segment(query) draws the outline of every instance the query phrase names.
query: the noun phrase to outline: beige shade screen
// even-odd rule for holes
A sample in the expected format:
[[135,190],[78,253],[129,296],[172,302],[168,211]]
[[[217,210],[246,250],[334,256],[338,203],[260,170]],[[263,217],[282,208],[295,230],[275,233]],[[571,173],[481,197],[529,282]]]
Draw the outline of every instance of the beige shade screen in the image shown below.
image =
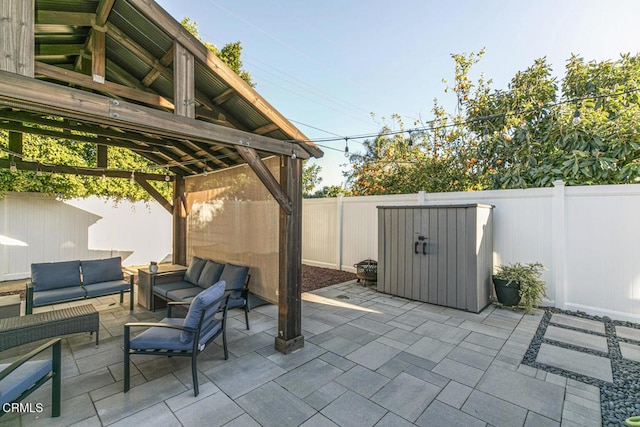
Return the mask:
[[[187,249],[188,261],[194,256],[212,260],[250,266],[250,285],[251,292],[273,303],[277,302],[279,263],[278,253],[279,241],[279,206],[248,164],[208,174],[186,179],[187,205]],[[279,176],[280,158],[274,157],[263,160],[271,172],[278,180]]]

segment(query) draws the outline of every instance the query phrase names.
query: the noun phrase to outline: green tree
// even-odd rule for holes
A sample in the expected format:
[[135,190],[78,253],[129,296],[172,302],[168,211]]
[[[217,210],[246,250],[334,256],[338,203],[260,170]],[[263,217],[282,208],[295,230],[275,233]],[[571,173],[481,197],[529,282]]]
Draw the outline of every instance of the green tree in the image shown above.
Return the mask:
[[321,169],[320,165],[314,164],[310,164],[306,161],[303,161],[303,172],[302,181],[303,197],[309,197],[316,186],[322,182],[322,178],[319,176]]
[[206,48],[217,56],[224,62],[248,84],[252,87],[255,87],[255,83],[252,80],[250,72],[243,69],[243,63],[241,59],[242,47],[240,41],[227,44],[221,49],[207,41],[203,41],[199,33],[197,21],[192,21],[190,17],[186,17],[181,20],[181,25],[195,37],[204,44]]
[[587,62],[576,54],[567,61],[564,76],[559,84],[553,76],[551,67],[545,58],[537,59],[532,66],[514,76],[506,90],[492,90],[488,82],[481,80],[463,96],[459,103],[464,115],[458,130],[477,146],[475,172],[485,188],[521,188],[550,186],[556,180],[563,180],[569,185],[636,183],[640,176],[640,125],[637,120],[640,115],[640,57],[627,54],[615,61]]

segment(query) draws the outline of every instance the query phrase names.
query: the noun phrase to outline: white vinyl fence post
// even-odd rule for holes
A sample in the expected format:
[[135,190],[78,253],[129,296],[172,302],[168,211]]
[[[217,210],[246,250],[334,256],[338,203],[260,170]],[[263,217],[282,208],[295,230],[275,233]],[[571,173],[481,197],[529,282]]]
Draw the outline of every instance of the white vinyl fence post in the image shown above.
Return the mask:
[[343,200],[344,196],[341,194],[339,194],[336,199],[336,230],[337,234],[336,243],[337,247],[336,254],[336,267],[338,270],[342,270],[343,252],[342,254],[343,248]]
[[419,191],[418,194],[418,205],[425,205],[427,201],[426,198],[426,192],[424,191]]
[[567,302],[567,255],[566,251],[567,245],[566,203],[565,184],[561,179],[553,182],[554,187],[552,205],[552,275],[555,289],[555,307],[564,309]]

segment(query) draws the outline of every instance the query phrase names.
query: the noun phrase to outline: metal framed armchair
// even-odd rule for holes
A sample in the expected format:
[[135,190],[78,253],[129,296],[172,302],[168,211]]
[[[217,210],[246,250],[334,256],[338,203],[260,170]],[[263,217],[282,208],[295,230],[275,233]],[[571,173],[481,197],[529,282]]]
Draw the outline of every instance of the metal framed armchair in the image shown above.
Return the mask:
[[[52,379],[52,417],[59,417],[61,405],[61,338],[56,338],[30,352],[11,364],[0,364],[0,417],[12,409],[12,404],[20,402],[49,380]],[[36,356],[51,348],[51,358],[43,360],[31,360]]]
[[[158,323],[140,322],[136,323],[128,323],[124,325],[124,393],[130,389],[130,355],[137,355],[172,356],[190,357],[194,390],[194,395],[198,397],[199,391],[197,372],[197,356],[204,350],[206,345],[222,334],[224,358],[228,360],[228,354],[226,338],[226,324],[229,295],[225,293],[226,282],[220,281],[197,295],[191,302],[172,302],[168,304],[167,317]],[[171,317],[171,307],[178,305],[188,305],[189,309],[185,318],[177,318]],[[146,327],[147,329],[135,337],[131,337],[131,328]]]

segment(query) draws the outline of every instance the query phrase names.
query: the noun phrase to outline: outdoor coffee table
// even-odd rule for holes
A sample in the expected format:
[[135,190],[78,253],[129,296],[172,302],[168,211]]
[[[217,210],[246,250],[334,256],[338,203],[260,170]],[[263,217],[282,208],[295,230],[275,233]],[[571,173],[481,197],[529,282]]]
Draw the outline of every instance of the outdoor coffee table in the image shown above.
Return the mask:
[[99,342],[99,314],[91,304],[22,316],[0,319],[0,351],[27,343],[43,339],[81,332],[95,332],[96,348]]

